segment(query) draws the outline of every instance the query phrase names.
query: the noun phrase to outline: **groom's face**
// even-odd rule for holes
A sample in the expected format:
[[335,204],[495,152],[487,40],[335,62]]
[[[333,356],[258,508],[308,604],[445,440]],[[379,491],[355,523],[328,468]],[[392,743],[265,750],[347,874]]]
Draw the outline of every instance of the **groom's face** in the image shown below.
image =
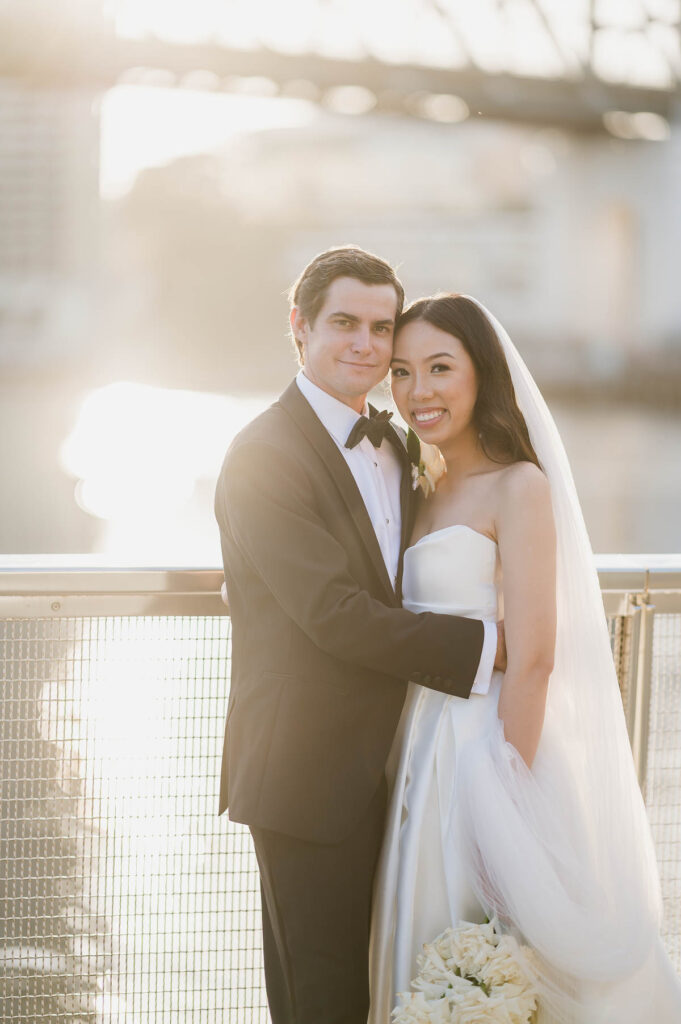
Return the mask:
[[294,332],[302,346],[304,372],[311,381],[328,393],[358,411],[362,410],[368,392],[387,375],[390,362],[397,305],[397,296],[392,284],[366,284],[353,278],[341,277],[334,280],[329,287],[323,304],[313,325],[293,309],[291,319]]

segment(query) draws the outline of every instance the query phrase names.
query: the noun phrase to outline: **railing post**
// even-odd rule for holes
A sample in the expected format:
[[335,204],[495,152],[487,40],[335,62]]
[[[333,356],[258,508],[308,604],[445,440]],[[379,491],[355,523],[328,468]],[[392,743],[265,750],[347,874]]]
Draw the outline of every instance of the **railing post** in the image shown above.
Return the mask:
[[626,711],[627,724],[638,781],[645,799],[649,730],[655,605],[651,603],[648,588],[642,593],[628,595],[632,628],[630,652],[631,658],[628,675],[629,690]]

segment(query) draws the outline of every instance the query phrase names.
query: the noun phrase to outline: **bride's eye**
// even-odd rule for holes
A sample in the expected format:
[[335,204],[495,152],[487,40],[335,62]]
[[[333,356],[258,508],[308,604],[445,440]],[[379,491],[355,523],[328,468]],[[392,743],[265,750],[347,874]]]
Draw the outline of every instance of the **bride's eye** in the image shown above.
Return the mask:
[[391,367],[391,377],[396,378],[406,377],[408,374],[405,368],[399,367]]
[[437,373],[445,372],[451,369],[449,365],[442,363],[434,364],[431,368],[431,372],[439,372]]

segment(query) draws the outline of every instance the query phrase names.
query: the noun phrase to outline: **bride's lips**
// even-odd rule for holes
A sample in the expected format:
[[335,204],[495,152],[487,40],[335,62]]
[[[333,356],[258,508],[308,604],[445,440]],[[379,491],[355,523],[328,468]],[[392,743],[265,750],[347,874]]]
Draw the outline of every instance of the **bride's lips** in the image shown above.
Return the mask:
[[440,423],[446,413],[445,408],[434,408],[430,409],[421,409],[412,411],[411,416],[412,422],[421,429],[426,429]]

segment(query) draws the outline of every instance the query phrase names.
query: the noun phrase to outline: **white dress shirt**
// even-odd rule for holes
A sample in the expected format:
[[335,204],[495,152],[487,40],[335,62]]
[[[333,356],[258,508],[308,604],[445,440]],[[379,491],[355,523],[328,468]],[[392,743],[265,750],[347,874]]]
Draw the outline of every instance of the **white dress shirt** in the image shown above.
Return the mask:
[[[377,449],[365,435],[352,450],[345,447],[348,435],[361,415],[310,381],[301,368],[296,379],[299,389],[333,439],[352,473],[372,523],[389,576],[394,587],[398,569],[401,533],[401,513],[400,490],[402,469],[398,455],[390,442],[385,442]],[[488,692],[496,652],[497,636],[496,623],[486,622],[482,653],[472,692],[483,694]],[[370,415],[366,404],[362,415]]]

